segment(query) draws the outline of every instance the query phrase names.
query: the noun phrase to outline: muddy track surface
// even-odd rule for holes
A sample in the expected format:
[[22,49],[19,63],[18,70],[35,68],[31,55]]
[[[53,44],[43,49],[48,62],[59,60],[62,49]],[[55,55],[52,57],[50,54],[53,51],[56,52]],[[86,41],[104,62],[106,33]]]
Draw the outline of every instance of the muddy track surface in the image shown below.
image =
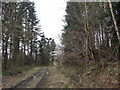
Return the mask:
[[33,74],[27,78],[23,80],[11,87],[10,87],[11,89],[18,88],[76,88],[76,86],[72,83],[71,83],[69,78],[62,74],[58,69],[59,68],[57,68],[53,66],[48,66],[50,67],[43,67]]
[[42,73],[42,77],[40,81],[36,84],[35,88],[45,88],[47,87],[43,87],[43,84],[46,80],[50,74],[50,72],[47,67],[45,71],[43,75]]
[[41,81],[40,80],[36,86],[36,88],[73,88],[77,87],[75,86],[69,81],[71,79],[64,77],[66,76],[62,74],[58,69],[58,68],[51,66],[50,66],[46,69],[46,73],[49,73],[47,74],[43,77]]
[[21,81],[15,85],[10,88],[37,88],[42,80],[49,75],[49,71],[46,67],[41,69],[40,69],[35,73],[29,77],[24,80]]

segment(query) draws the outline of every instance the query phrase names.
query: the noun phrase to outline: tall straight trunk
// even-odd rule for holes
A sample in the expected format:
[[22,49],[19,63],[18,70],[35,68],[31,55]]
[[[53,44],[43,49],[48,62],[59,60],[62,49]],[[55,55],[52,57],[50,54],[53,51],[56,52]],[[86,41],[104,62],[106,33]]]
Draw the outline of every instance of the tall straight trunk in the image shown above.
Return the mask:
[[105,36],[106,40],[105,45],[108,49],[109,46],[109,33],[107,32],[105,32]]
[[120,44],[120,37],[119,30],[117,26],[117,24],[114,13],[113,14],[112,2],[111,4],[110,0],[107,1],[109,1],[109,5],[112,17],[114,24],[117,36],[119,44]]
[[86,71],[87,69],[88,57],[88,29],[87,31],[88,27],[88,16],[87,5],[85,1],[85,32],[86,36],[85,47],[86,51],[85,49],[86,55]]
[[30,65],[33,58],[32,54],[33,52],[33,44],[31,39],[30,46],[30,56],[29,63]]
[[5,41],[2,37],[2,54],[3,58],[2,58],[4,62],[4,58],[5,52],[4,53],[5,48],[5,44],[4,46]]
[[24,42],[23,51],[23,66],[25,62],[25,57],[26,55],[25,50],[26,52],[25,44]]
[[103,44],[102,43],[101,38],[101,25],[99,28],[99,33],[98,31],[99,35],[99,45]]
[[4,50],[5,48],[4,59],[4,70],[6,71],[7,70],[7,66],[8,56],[8,51],[7,53],[8,49],[8,38],[6,38],[5,42],[5,46]]
[[12,38],[11,36],[10,43],[10,48],[9,46],[10,51],[9,54],[10,52],[9,56],[11,56],[9,58],[11,61],[12,57],[12,50],[13,52],[12,47]]
[[15,36],[17,35],[14,35],[13,40],[13,62],[16,62],[18,57],[17,57],[19,53],[19,45],[20,41],[18,37]]
[[37,59],[38,55],[36,50],[36,52],[35,55],[36,53],[35,60],[35,67],[37,64]]

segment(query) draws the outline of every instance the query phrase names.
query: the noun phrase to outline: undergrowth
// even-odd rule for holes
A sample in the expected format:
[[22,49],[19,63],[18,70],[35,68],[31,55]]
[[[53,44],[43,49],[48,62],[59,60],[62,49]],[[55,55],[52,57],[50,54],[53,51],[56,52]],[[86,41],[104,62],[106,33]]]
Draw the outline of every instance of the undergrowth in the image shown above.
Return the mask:
[[97,62],[96,64],[89,66],[86,70],[85,66],[84,69],[82,66],[82,70],[79,66],[79,69],[77,66],[76,68],[71,66],[72,67],[64,66],[60,67],[61,72],[66,75],[66,76],[71,78],[71,80],[75,81],[76,84],[79,84],[77,85],[83,88],[117,88],[118,86],[117,87],[118,81],[118,75],[119,71],[118,66],[117,64],[113,65],[114,66],[109,65],[104,68],[101,68],[99,64]]
[[24,73],[22,72],[27,71],[33,68],[34,68],[34,66],[30,66],[26,65],[27,66],[16,67],[12,67],[7,70],[8,71],[3,71],[2,74],[4,76],[11,76],[16,75],[20,73]]

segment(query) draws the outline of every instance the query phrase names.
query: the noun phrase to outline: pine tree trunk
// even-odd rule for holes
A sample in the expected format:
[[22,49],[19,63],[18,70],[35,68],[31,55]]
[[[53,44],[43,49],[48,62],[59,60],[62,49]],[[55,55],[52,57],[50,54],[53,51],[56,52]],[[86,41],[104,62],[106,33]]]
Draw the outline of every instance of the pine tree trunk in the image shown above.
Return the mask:
[[7,48],[8,50],[8,38],[6,38],[5,43],[5,47],[4,60],[4,69],[6,72],[7,68],[8,55]]
[[119,31],[117,25],[117,21],[116,23],[114,12],[113,14],[112,2],[111,4],[110,0],[109,1],[109,5],[112,16],[112,17],[114,24],[117,36],[119,43],[120,45],[120,36]]
[[[19,53],[19,42],[20,42],[18,37],[14,36],[13,39],[13,64],[18,62],[20,62],[17,60],[21,57],[18,57]],[[15,64],[15,65],[16,65],[17,64]]]
[[30,51],[31,49],[30,53],[29,64],[31,64],[33,57],[32,55],[33,51],[33,46],[32,41],[31,39],[30,46]]

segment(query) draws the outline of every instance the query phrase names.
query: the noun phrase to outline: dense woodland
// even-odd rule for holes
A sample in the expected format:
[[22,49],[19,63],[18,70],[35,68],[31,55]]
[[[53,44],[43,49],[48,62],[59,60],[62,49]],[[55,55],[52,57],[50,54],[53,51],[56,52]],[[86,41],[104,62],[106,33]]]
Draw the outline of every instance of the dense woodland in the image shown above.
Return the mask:
[[[65,24],[62,35],[62,54],[59,56],[63,58],[60,60],[62,64],[63,65],[69,68],[70,67],[78,69],[77,74],[81,73],[79,74],[82,75],[86,70],[87,74],[88,74],[96,72],[100,73],[101,72],[100,70],[104,71],[106,67],[110,66],[111,67],[116,66],[114,67],[118,67],[118,63],[120,59],[120,43],[118,39],[119,39],[120,35],[120,2],[114,2],[110,3],[106,2],[93,2],[95,3],[87,2],[67,2],[67,4],[66,11],[67,15],[65,15],[65,21],[64,19]],[[119,31],[119,32],[116,31],[116,27]],[[92,76],[95,80],[96,75],[95,78],[92,74]],[[87,82],[91,83],[88,79]],[[72,70],[71,70],[67,72],[72,72]],[[118,25],[115,25],[115,21],[117,24]],[[113,17],[112,15],[113,12]],[[112,4],[112,8],[111,6]],[[115,16],[115,20],[114,19]]]
[[53,59],[55,47],[56,45],[54,41],[54,39],[45,37],[44,33],[41,31],[40,26],[40,20],[38,19],[36,14],[34,2],[11,2],[7,3],[3,2],[2,5],[2,53],[3,59],[2,61],[3,71],[6,71],[12,68],[21,67],[27,65],[45,65],[49,65],[49,61]]
[[[116,84],[116,79],[119,83],[118,76],[119,71],[120,49],[120,2],[93,2],[95,3],[87,2],[67,2],[65,20],[62,21],[65,23],[61,38],[61,43],[60,47],[56,49],[56,44],[52,38],[47,38],[41,30],[40,25],[40,21],[37,17],[35,9],[35,5],[34,2],[12,2],[6,3],[1,3],[2,7],[2,60],[3,72],[15,69],[18,67],[29,66],[49,66],[51,61],[53,64],[54,58],[58,63],[59,67],[61,68],[66,67],[62,70],[63,74],[65,69],[68,69],[66,73],[69,74],[70,78],[77,76],[77,82],[81,82],[78,84],[84,87],[109,87],[109,86],[114,87]],[[100,84],[99,78],[104,80]],[[57,53],[57,58],[54,57]],[[105,75],[105,78],[101,77]],[[106,86],[105,86],[107,82],[108,86]],[[90,86],[84,86],[88,84]],[[102,72],[106,71],[107,73]]]
[[[64,64],[71,65],[85,65],[87,69],[87,66],[88,68],[90,64],[94,64],[96,62],[100,62],[103,68],[104,67],[108,64],[116,62],[118,62],[118,56],[120,56],[120,48],[118,40],[117,35],[110,10],[109,3],[73,3],[69,2],[68,1],[66,10],[67,14],[65,17],[65,24],[64,32],[62,35],[63,39],[62,44],[63,44],[65,57]],[[119,31],[120,34],[120,3],[112,3],[113,7],[113,10],[117,24]]]

